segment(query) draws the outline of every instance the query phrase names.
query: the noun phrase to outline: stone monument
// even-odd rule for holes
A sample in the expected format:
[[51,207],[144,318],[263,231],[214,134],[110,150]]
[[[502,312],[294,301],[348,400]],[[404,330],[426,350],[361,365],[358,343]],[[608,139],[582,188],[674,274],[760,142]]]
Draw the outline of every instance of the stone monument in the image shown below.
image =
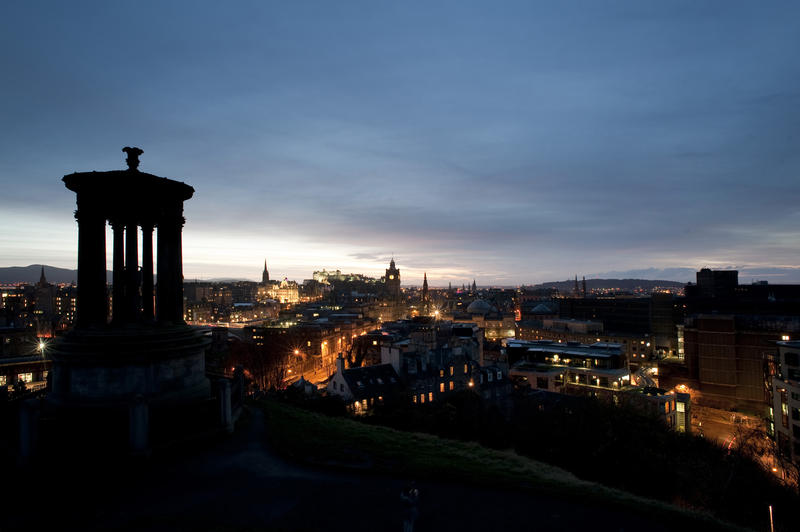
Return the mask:
[[[52,387],[47,395],[46,408],[56,417],[78,423],[93,433],[107,435],[135,453],[146,452],[157,428],[185,424],[185,413],[211,402],[211,387],[205,372],[205,350],[211,340],[185,324],[183,317],[182,231],[184,223],[183,202],[193,197],[194,189],[185,183],[138,171],[141,148],[126,148],[128,170],[75,173],[62,177],[66,187],[77,194],[78,254],[77,325],[52,348]],[[106,223],[111,226],[113,236],[111,305],[109,310],[106,265]],[[157,235],[155,258],[153,239]]]

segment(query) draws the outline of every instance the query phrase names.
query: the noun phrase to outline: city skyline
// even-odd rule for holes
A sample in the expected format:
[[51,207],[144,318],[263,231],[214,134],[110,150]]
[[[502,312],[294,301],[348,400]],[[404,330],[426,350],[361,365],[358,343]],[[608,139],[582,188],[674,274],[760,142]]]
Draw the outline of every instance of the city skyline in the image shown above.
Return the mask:
[[193,183],[197,191],[184,232],[185,278],[258,278],[265,255],[276,275],[299,280],[322,268],[379,276],[394,254],[405,283],[420,284],[424,272],[436,287],[476,279],[479,285],[511,285],[560,280],[573,276],[658,278],[685,281],[702,267],[739,269],[742,281],[800,282],[798,211],[797,99],[800,92],[800,69],[795,60],[800,41],[793,23],[800,8],[787,2],[762,6],[731,2],[643,6],[639,3],[546,5],[508,4],[500,8],[462,2],[439,5],[378,6],[371,3],[279,5],[241,4],[234,8],[195,3],[189,8],[144,3],[135,10],[103,4],[12,6],[2,23],[3,65],[8,79],[0,105],[5,127],[0,138],[0,267],[39,263],[74,269],[77,237],[72,200],[59,179],[70,172],[124,168],[122,145],[142,147],[142,171]]

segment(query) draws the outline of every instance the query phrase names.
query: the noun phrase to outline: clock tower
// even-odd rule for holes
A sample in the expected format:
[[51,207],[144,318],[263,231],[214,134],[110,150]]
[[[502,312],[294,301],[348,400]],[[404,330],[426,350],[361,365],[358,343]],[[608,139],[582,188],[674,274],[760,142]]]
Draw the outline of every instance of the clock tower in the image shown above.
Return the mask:
[[400,271],[396,268],[394,258],[392,258],[388,269],[386,269],[385,280],[385,285],[387,294],[391,299],[398,300],[400,299]]

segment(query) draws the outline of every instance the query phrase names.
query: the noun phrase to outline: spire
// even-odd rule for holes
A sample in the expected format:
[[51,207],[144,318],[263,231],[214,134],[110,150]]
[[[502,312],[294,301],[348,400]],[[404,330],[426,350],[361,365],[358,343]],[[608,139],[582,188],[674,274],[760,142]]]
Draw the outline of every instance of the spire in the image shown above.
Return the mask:
[[422,288],[422,297],[423,301],[427,301],[428,297],[428,285],[426,272],[424,272],[424,276]]
[[472,290],[473,292],[477,291],[477,287],[475,279],[473,279],[472,288]]
[[585,276],[583,276],[582,283],[582,296],[585,298],[587,294],[587,285],[586,281]]
[[40,285],[44,285],[47,284],[47,280],[46,279],[44,270],[44,266],[42,264],[40,278],[39,283]]

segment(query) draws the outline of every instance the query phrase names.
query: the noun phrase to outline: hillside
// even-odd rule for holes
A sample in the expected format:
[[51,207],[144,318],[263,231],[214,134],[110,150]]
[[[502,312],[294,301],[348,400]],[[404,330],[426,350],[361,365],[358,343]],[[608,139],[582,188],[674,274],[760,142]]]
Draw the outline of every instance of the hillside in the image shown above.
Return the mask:
[[[657,288],[660,289],[681,290],[685,287],[686,283],[664,280],[630,279],[586,279],[587,290],[616,290],[626,292],[649,292]],[[563,293],[567,293],[573,291],[575,286],[575,279],[570,280],[547,282],[532,286],[535,288],[554,288]],[[578,284],[582,287],[582,280],[578,280]]]
[[[32,284],[39,281],[43,265],[47,282],[57,284],[77,282],[77,270],[55,267],[47,265],[34,264],[28,266],[0,267],[0,284],[6,284],[25,283]],[[109,283],[112,278],[112,272],[107,270],[107,277]]]

